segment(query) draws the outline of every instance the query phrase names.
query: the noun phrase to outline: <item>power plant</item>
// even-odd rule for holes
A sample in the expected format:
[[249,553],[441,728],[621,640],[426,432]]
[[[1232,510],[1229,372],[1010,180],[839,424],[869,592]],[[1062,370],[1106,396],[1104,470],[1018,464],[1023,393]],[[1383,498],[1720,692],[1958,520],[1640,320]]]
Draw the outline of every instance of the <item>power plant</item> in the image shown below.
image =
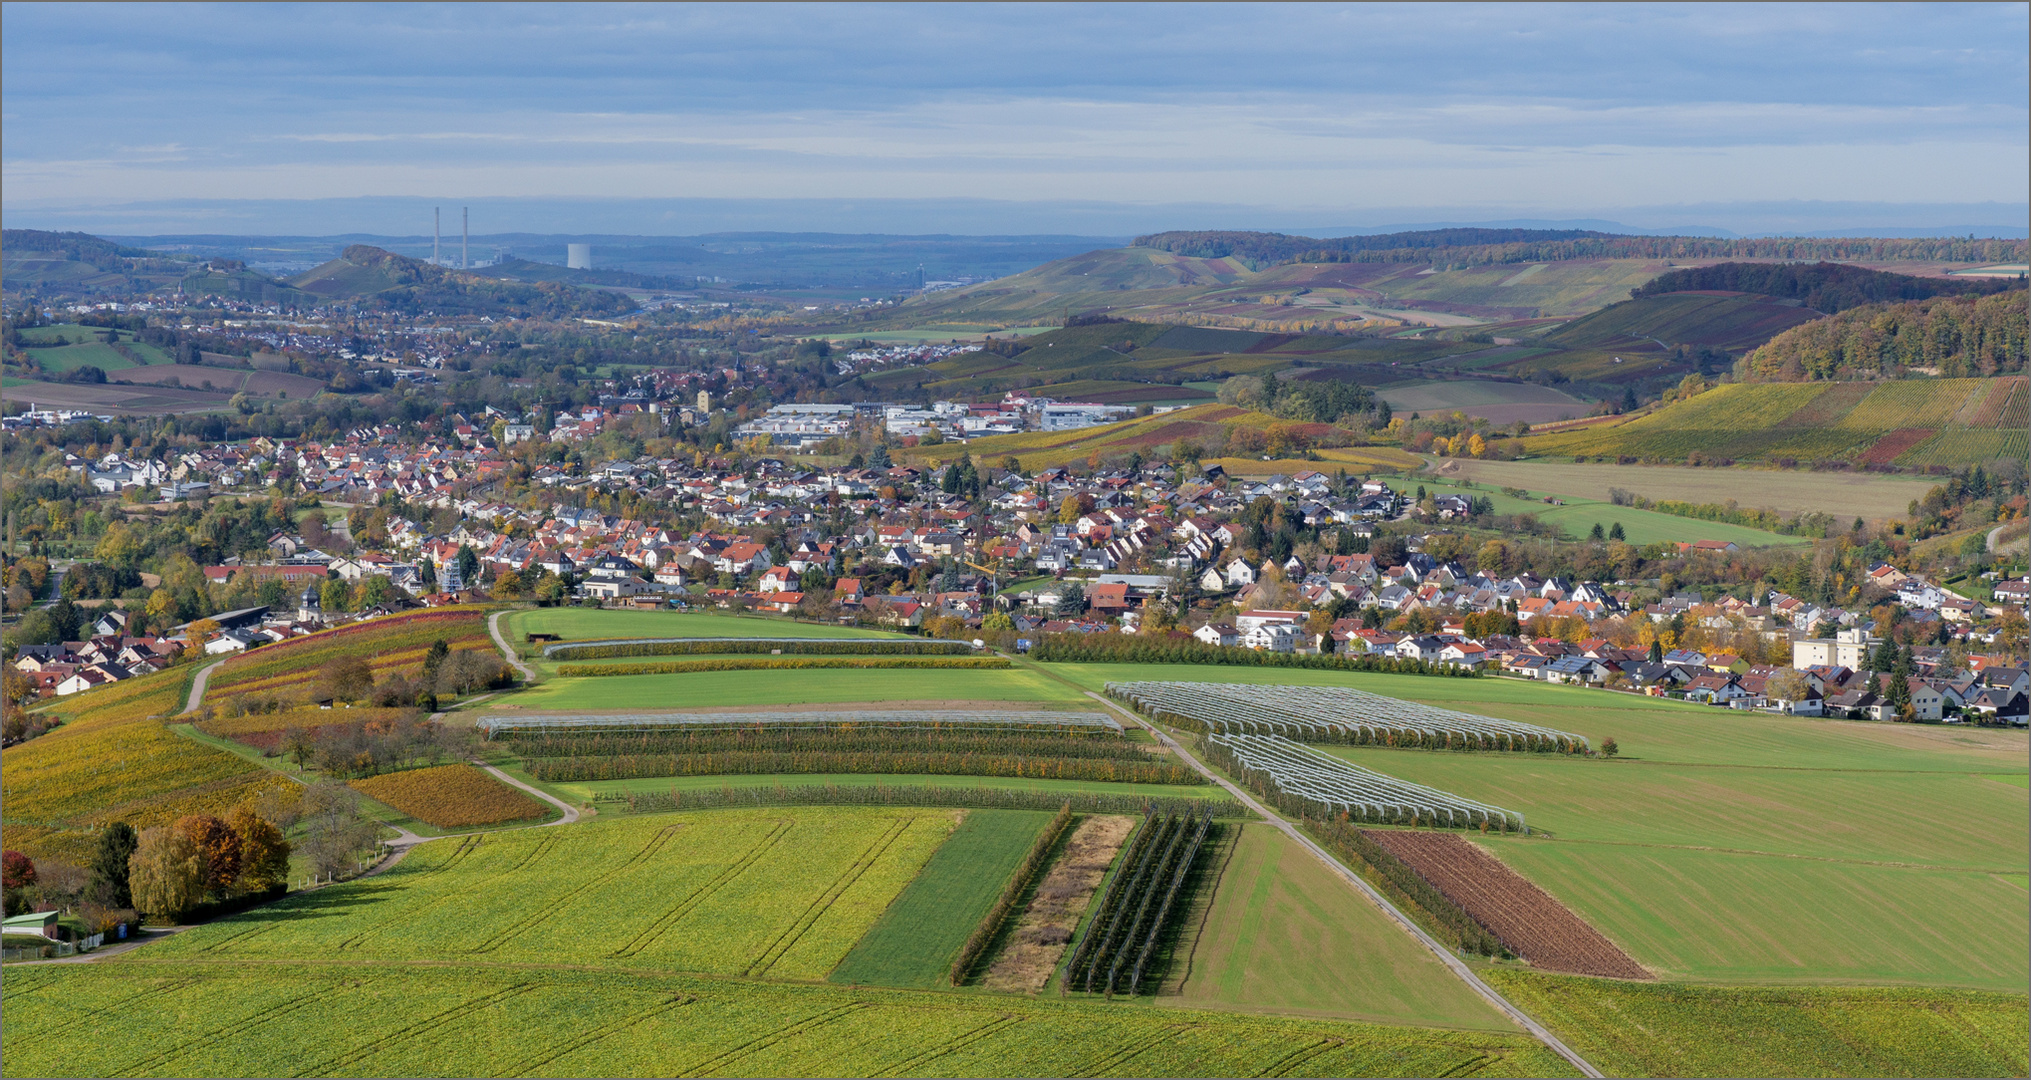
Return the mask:
[[567,268],[588,270],[592,268],[592,245],[588,243],[570,243],[567,248]]

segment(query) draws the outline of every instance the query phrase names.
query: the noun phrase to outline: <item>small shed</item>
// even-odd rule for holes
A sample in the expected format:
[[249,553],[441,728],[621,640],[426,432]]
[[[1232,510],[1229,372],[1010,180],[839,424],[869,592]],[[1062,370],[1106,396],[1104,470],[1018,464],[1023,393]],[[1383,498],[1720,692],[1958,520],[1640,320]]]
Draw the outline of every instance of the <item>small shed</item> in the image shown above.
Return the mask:
[[60,913],[54,910],[7,917],[0,927],[6,934],[32,934],[53,939],[57,937]]

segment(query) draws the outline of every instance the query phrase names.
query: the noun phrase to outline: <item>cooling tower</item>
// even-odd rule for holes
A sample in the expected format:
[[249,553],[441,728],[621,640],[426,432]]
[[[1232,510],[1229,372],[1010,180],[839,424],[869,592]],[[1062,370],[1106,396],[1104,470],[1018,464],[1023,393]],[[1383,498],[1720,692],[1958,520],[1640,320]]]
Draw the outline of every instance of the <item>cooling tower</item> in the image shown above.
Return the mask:
[[592,269],[592,245],[579,243],[568,244],[567,267],[574,269]]

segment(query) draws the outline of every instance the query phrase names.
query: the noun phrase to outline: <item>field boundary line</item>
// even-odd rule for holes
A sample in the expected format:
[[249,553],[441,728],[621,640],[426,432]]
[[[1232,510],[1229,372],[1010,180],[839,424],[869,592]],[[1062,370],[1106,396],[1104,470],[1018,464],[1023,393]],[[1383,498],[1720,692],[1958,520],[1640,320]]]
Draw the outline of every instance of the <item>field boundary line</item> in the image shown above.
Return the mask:
[[508,1076],[522,1076],[571,1053],[628,1030],[644,1022],[681,1007],[696,1003],[699,999],[695,996],[679,994],[650,1009],[610,1022],[571,1042],[547,1056],[520,1066],[504,1074]]
[[746,970],[745,974],[752,976],[764,974],[777,963],[826,912],[832,904],[868,872],[895,841],[919,819],[908,817],[896,819],[894,826],[881,835],[820,894],[811,901],[797,919],[778,936]]
[[1345,1045],[1343,1040],[1321,1036],[1313,1042],[1292,1051],[1257,1074],[1259,1076],[1286,1076],[1294,1069],[1325,1051],[1329,1047],[1340,1047]]
[[1414,923],[1390,901],[1281,816],[1272,813],[1242,789],[1212,771],[1164,731],[1098,693],[1087,691],[1087,695],[1149,730],[1160,742],[1251,810],[1320,859],[1334,873],[1351,884],[1374,905],[1433,953],[1448,969],[1491,1004],[1588,1077],[1601,1078],[1605,1075],[1550,1031],[1483,980],[1446,947]]
[[671,927],[757,862],[772,849],[791,828],[791,822],[783,821],[778,823],[741,857],[676,905],[661,915],[626,944],[609,955],[615,958],[633,957],[643,951]]
[[137,1075],[173,1060],[184,1053],[197,1050],[235,1036],[255,1026],[299,1011],[336,992],[346,988],[342,982],[327,985],[312,992],[246,1016],[125,1066],[109,1075],[118,1076]]
[[321,1063],[297,1075],[318,1075],[347,1066],[368,1057],[389,1044],[429,1032],[492,1005],[533,992],[540,987],[532,983],[518,983],[469,1000],[441,1011],[339,1056]]
[[701,1062],[674,1073],[675,1076],[686,1077],[718,1074],[724,1071],[722,1067],[728,1063],[815,1028],[823,1026],[853,1013],[874,1007],[871,1002],[853,1001],[823,1011],[807,1018],[766,1033]]
[[469,955],[495,952],[515,937],[530,930],[552,916],[581,894],[602,886],[614,879],[637,868],[653,858],[676,832],[688,823],[677,823],[660,830],[636,855],[624,863],[564,893],[469,951]]
[[1183,1031],[1200,1026],[1187,1022],[1161,1025],[1158,1030],[1135,1042],[1095,1062],[1088,1063],[1084,1071],[1070,1074],[1074,1076],[1096,1076],[1105,1075],[1159,1044]]

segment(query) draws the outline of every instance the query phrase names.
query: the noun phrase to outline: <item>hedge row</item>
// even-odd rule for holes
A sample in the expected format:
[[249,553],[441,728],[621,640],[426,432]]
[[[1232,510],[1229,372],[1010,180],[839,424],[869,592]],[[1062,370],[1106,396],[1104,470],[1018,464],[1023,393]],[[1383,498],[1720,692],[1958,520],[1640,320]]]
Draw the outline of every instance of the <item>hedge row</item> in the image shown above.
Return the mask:
[[1113,634],[1056,634],[1047,636],[1032,647],[1028,656],[1042,662],[1083,663],[1149,663],[1301,668],[1469,678],[1478,677],[1477,670],[1446,664],[1385,656],[1287,653],[1211,645],[1188,638],[1150,638]]
[[1406,864],[1388,852],[1348,820],[1301,817],[1301,823],[1318,841],[1340,856],[1393,901],[1422,917],[1417,921],[1457,950],[1489,956],[1510,955],[1497,938]]
[[1050,854],[1072,820],[1071,804],[1067,802],[1040,833],[1024,860],[1010,877],[995,904],[976,927],[960,951],[951,968],[950,980],[953,986],[960,986],[989,945],[995,940],[1023,894],[1049,860]]
[[871,785],[865,786],[810,785],[712,789],[686,792],[673,789],[666,793],[619,793],[598,795],[594,802],[626,807],[631,813],[760,806],[823,805],[953,807],[1036,810],[1053,810],[1068,804],[1073,813],[1129,814],[1160,813],[1207,815],[1223,819],[1254,819],[1254,815],[1232,799],[1152,798],[1137,794],[1072,793],[1017,789]]
[[1142,760],[1039,757],[993,754],[908,753],[734,752],[684,755],[637,755],[533,759],[526,764],[533,778],[543,782],[570,782],[671,776],[802,774],[896,774],[1018,777],[1175,785],[1202,785],[1208,781],[1190,766],[1147,758]]
[[830,668],[869,669],[917,668],[1006,669],[1012,665],[1006,658],[876,657],[794,658],[756,657],[638,664],[567,664],[559,666],[558,675],[584,677],[750,670],[781,670]]
[[786,753],[793,752],[906,752],[1004,754],[1039,757],[1119,759],[1132,754],[1124,739],[1117,735],[1064,735],[953,731],[948,729],[855,729],[842,731],[774,728],[700,732],[659,730],[625,734],[555,734],[516,732],[508,737],[514,753],[525,758],[591,757],[622,755],[723,753],[733,751]]
[[969,643],[953,641],[896,639],[849,639],[827,640],[781,639],[689,639],[573,643],[546,646],[541,655],[546,659],[605,659],[640,656],[737,654],[756,653],[794,655],[964,655],[974,651]]

